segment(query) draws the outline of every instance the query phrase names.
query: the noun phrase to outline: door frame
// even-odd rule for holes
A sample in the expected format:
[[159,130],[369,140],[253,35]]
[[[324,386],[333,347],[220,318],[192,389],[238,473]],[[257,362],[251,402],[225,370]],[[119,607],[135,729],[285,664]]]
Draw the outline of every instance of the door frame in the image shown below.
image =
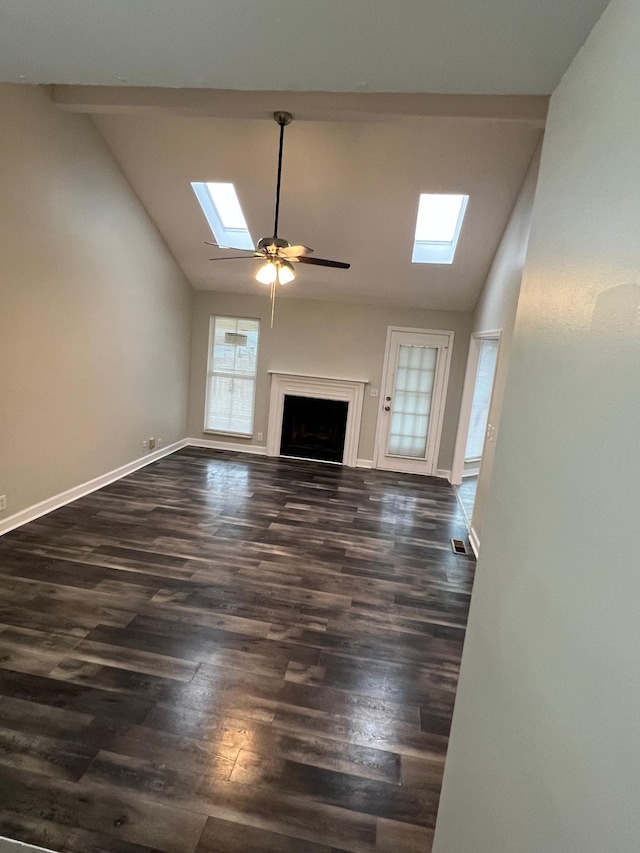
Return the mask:
[[[373,465],[375,469],[380,450],[386,438],[386,432],[383,427],[382,408],[384,404],[384,382],[388,372],[391,344],[391,337],[394,332],[431,335],[446,336],[448,340],[444,355],[445,360],[442,381],[442,389],[435,421],[431,421],[435,425],[434,452],[433,470],[425,471],[425,475],[447,477],[448,472],[439,472],[437,466],[443,427],[444,415],[447,397],[453,345],[455,333],[451,330],[415,328],[414,327],[388,326],[386,338],[384,359],[380,385],[380,394],[373,454]],[[433,412],[429,417],[433,418]]]
[[477,376],[482,340],[489,339],[498,339],[498,349],[496,361],[496,368],[489,407],[490,412],[492,402],[496,376],[500,359],[503,329],[496,329],[472,333],[470,338],[469,351],[462,395],[450,482],[454,485],[461,485],[464,473],[465,453]]

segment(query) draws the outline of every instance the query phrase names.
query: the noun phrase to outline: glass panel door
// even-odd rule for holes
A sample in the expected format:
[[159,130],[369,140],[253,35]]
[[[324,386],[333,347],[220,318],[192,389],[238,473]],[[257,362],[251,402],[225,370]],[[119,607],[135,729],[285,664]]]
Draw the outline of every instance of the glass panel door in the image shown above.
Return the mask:
[[451,338],[448,333],[423,332],[419,330],[403,330],[391,328],[388,333],[380,412],[378,422],[374,463],[376,467],[400,472],[431,474],[437,470],[437,454],[442,421]]

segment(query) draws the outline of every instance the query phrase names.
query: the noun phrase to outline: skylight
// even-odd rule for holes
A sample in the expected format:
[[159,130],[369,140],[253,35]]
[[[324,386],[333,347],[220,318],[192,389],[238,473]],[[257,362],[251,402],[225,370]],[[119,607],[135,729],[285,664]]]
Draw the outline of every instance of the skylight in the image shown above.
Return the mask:
[[413,263],[451,264],[453,261],[469,197],[465,195],[453,194],[420,194],[412,258]]
[[193,182],[191,184],[216,241],[221,246],[242,249],[254,249],[254,243],[248,230],[246,221],[233,184],[217,182]]

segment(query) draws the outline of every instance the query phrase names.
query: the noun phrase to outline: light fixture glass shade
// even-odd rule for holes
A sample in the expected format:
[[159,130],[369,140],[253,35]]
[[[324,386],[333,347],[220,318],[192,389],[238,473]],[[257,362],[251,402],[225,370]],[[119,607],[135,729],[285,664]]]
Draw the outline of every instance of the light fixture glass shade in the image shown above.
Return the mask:
[[271,261],[266,261],[259,269],[255,277],[258,282],[266,285],[273,284],[276,280],[278,272],[276,265]]
[[277,282],[282,285],[288,284],[295,279],[296,275],[292,264],[284,260],[279,260],[275,261],[269,260],[260,267],[255,277],[258,282],[267,285]]
[[286,285],[295,279],[295,272],[293,267],[288,261],[281,261],[278,268],[278,280],[281,285]]

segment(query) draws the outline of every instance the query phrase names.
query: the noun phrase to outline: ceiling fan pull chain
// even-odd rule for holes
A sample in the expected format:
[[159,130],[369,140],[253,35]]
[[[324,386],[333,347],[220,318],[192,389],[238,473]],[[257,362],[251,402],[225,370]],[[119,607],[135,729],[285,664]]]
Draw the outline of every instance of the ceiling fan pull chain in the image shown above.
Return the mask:
[[271,284],[271,328],[273,328],[274,324],[275,303],[276,293],[277,277]]

